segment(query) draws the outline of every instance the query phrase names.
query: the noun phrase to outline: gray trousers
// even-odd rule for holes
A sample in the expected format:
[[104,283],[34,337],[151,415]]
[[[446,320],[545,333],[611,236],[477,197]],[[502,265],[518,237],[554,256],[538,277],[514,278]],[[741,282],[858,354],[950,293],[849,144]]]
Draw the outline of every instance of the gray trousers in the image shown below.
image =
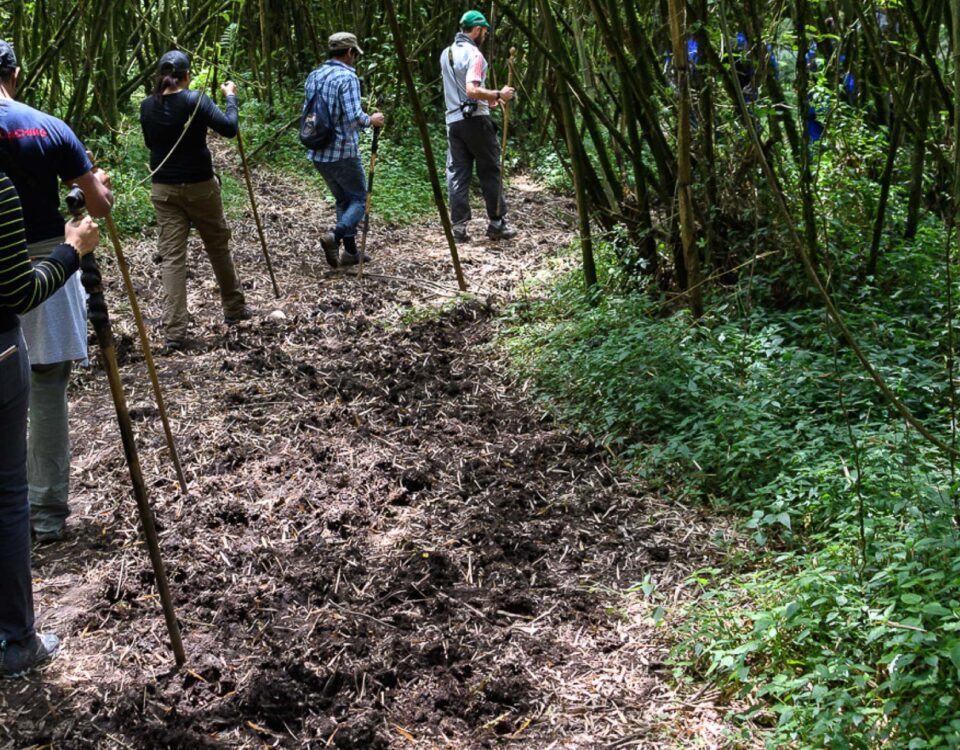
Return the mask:
[[30,513],[27,495],[26,456],[26,423],[30,384],[30,372],[25,343],[18,328],[0,334],[0,354],[16,347],[0,361],[0,431],[3,435],[3,448],[0,452],[0,641],[19,641],[34,635],[34,617],[31,574]]
[[451,222],[454,226],[463,225],[472,217],[469,200],[470,183],[475,165],[489,221],[496,221],[505,216],[507,209],[501,190],[500,155],[500,145],[492,118],[488,116],[475,116],[447,125],[448,147],[446,170]]
[[27,473],[29,485],[29,498],[32,527],[37,532],[54,532],[61,531],[70,512],[68,503],[71,454],[67,390],[73,363],[68,361],[46,365],[33,365],[31,369],[31,389],[27,454]]

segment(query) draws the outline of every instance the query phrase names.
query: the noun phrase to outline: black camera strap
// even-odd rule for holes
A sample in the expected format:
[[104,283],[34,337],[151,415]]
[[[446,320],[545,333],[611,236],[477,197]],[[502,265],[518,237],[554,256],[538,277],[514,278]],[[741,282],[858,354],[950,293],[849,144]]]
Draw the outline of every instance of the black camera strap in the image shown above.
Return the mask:
[[457,77],[454,62],[453,45],[459,42],[455,42],[447,48],[447,55],[448,69],[456,91],[460,100],[460,110],[463,112],[466,105],[470,102],[476,102],[476,100],[472,100],[467,96],[465,86],[461,86]]

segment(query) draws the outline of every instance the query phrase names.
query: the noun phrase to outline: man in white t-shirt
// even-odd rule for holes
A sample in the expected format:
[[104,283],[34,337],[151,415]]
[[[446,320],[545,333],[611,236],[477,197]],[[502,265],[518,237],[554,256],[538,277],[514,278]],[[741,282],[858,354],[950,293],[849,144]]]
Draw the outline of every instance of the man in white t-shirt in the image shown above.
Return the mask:
[[442,52],[440,60],[446,107],[446,121],[448,141],[447,180],[451,218],[455,240],[468,241],[467,225],[470,219],[469,191],[474,163],[484,199],[488,218],[487,236],[492,239],[509,239],[517,233],[505,220],[506,204],[501,191],[500,148],[496,127],[490,115],[490,109],[515,98],[515,90],[508,86],[498,90],[483,88],[488,65],[480,49],[492,29],[482,13],[472,10],[465,13],[460,20],[460,30],[451,45]]

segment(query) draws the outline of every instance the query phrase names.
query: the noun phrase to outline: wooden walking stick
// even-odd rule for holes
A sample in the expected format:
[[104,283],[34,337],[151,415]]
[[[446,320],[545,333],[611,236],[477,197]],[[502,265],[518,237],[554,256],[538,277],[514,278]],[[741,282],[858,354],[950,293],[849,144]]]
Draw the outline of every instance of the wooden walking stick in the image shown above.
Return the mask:
[[178,479],[182,494],[187,492],[187,486],[169,421],[147,333],[126,260],[122,250],[118,232],[111,213],[107,213],[105,221],[134,317],[155,399],[165,434],[168,448]]
[[[107,375],[121,434],[122,443],[144,532],[171,643],[177,666],[185,664],[185,653],[162,559],[152,509],[148,500],[134,437],[132,423],[128,410],[117,363],[114,339],[103,292],[101,275],[92,251],[81,259],[82,283],[88,295],[88,313],[99,344],[101,360]],[[79,186],[73,186],[66,199],[68,208],[75,217],[82,215],[85,205],[85,196]]]
[[270,256],[268,251],[263,229],[257,206],[250,173],[243,143],[242,136],[238,126],[237,137],[237,142],[252,210],[257,228],[264,258],[276,298],[279,299],[281,295],[272,266]]
[[[371,146],[371,151],[365,210],[361,240],[359,260],[359,269],[358,274],[362,279],[363,269],[363,262],[369,226],[375,170],[377,158],[379,139],[383,126],[374,128]],[[382,106],[385,97],[381,94],[377,96],[377,106],[379,110]]]
[[[500,183],[497,206],[497,211],[502,215],[504,184],[505,163],[510,109],[507,102],[505,100],[501,105],[503,108],[503,128],[500,161]],[[511,46],[508,61],[508,75],[507,88],[512,86],[516,48]]]
[[[242,135],[238,123],[237,134],[237,143],[249,196],[252,211],[255,221],[264,258],[276,298],[280,299],[281,295],[273,269],[256,201],[250,173],[248,161],[243,143]],[[217,42],[216,51],[216,59],[214,63],[214,72],[212,77],[213,93],[215,93],[217,73],[221,48],[221,44]]]

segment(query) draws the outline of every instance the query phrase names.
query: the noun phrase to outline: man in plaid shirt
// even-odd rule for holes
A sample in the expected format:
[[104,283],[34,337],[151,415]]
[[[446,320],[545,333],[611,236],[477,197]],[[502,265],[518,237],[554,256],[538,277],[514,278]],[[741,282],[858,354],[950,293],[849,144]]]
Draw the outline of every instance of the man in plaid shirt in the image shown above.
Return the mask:
[[[355,35],[347,32],[339,32],[328,37],[329,60],[309,74],[305,86],[305,107],[317,90],[327,106],[335,134],[333,141],[322,150],[309,150],[308,155],[332,192],[336,203],[337,226],[320,237],[327,262],[333,267],[354,265],[360,262],[356,242],[356,228],[364,218],[366,203],[366,180],[358,148],[360,130],[370,126],[377,128],[384,126],[384,115],[378,112],[371,115],[364,114],[361,103],[360,84],[355,71],[356,62],[362,54]],[[364,255],[363,262],[370,262],[370,258]]]

